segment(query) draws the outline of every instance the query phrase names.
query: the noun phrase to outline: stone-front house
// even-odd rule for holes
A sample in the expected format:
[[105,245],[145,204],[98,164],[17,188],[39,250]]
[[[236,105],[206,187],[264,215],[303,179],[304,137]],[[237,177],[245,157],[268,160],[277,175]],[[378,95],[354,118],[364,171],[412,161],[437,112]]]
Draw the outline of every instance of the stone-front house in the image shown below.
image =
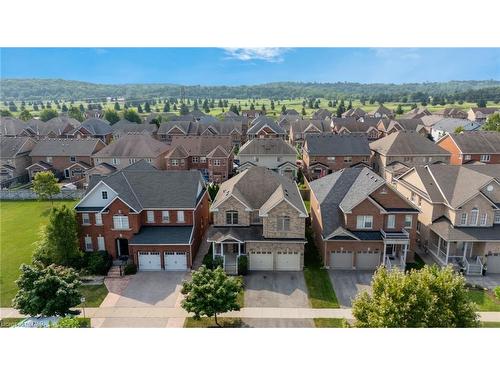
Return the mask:
[[31,159],[29,155],[36,143],[32,138],[26,137],[8,137],[0,136],[0,181],[4,181],[28,175],[26,169],[31,163]]
[[309,180],[317,179],[335,171],[345,168],[362,164],[369,166],[371,154],[369,143],[367,137],[362,134],[342,134],[325,133],[321,134],[307,134],[302,153],[304,173]]
[[97,118],[90,118],[80,123],[82,124],[69,134],[76,138],[87,138],[91,137],[100,139],[106,144],[110,143],[113,137],[113,130],[108,121],[103,119]]
[[330,123],[331,131],[337,134],[362,134],[366,136],[369,140],[375,140],[380,137],[380,133],[377,128],[377,125],[379,121],[378,119],[370,118],[361,118],[357,119],[354,117],[348,117],[346,118],[333,118]]
[[120,137],[92,156],[95,166],[104,163],[109,164],[117,169],[121,169],[133,164],[140,160],[145,160],[158,169],[165,169],[165,162],[164,158],[171,147],[153,138],[149,135],[137,134],[128,134]]
[[467,118],[471,121],[481,123],[485,123],[489,116],[490,116],[495,113],[500,113],[500,108],[498,107],[490,107],[488,108],[471,108],[467,113]]
[[212,243],[214,257],[222,257],[225,270],[229,273],[237,273],[238,256],[248,256],[249,271],[269,271],[276,270],[297,271],[302,270],[304,262],[305,226],[305,220],[308,216],[305,206],[297,186],[295,182],[266,168],[256,166],[245,170],[222,184],[210,209],[213,214],[213,224],[208,233],[208,241]]
[[143,160],[131,166],[104,177],[92,178],[86,194],[75,207],[80,228],[80,246],[85,251],[106,251],[114,258],[128,259],[137,265],[140,271],[156,270],[175,271],[184,271],[192,267],[192,263],[200,245],[205,231],[209,224],[209,199],[202,176],[198,171],[170,171],[158,170]]
[[459,165],[477,162],[487,164],[500,164],[500,133],[491,131],[477,131],[475,132],[466,132],[459,134],[450,133],[440,139],[437,143],[438,146],[451,153],[450,165]]
[[93,155],[103,149],[105,145],[101,140],[93,138],[84,138],[80,139],[72,138],[46,138],[38,141],[30,153],[32,163],[27,169],[31,180],[39,171],[52,171],[57,178],[83,184],[86,171],[93,166]]
[[296,178],[298,169],[296,164],[297,154],[297,150],[284,140],[277,138],[266,138],[262,139],[254,139],[247,142],[239,149],[238,157],[240,164],[238,169],[240,172],[253,166],[260,166],[265,167],[281,175],[291,178]]
[[286,139],[286,132],[282,127],[278,125],[276,121],[264,115],[262,115],[253,120],[249,125],[247,132],[247,139],[250,140],[256,138],[277,138]]
[[157,137],[158,128],[156,124],[140,124],[126,120],[127,119],[123,119],[113,124],[112,129],[112,134],[113,140],[117,140],[122,137],[128,135],[142,135],[149,136],[153,138]]
[[405,172],[413,166],[423,166],[429,164],[442,163],[449,164],[450,160],[450,153],[446,151],[427,138],[413,131],[400,131],[388,135],[369,144],[372,151],[372,163],[373,169],[388,181],[393,183],[393,179]]
[[310,134],[331,133],[331,130],[329,121],[321,120],[311,120],[306,119],[302,120],[297,120],[292,122],[290,126],[289,135],[289,143],[300,149],[302,148],[306,135]]
[[165,168],[168,170],[187,170],[196,169],[200,171],[205,179],[211,182],[220,183],[228,179],[232,175],[233,169],[233,159],[234,159],[232,138],[229,136],[213,136],[173,136],[170,146],[170,150],[165,156]]
[[429,165],[429,166],[413,168],[396,180],[397,190],[420,207],[418,232],[420,241],[423,247],[428,249],[438,263],[443,266],[451,264],[471,275],[481,275],[485,264],[489,273],[500,273],[500,165]]
[[404,269],[407,262],[413,262],[416,245],[416,232],[418,209],[408,201],[382,178],[367,168],[347,168],[311,182],[311,221],[316,244],[323,259],[324,266],[331,269],[375,270],[380,264],[390,268],[395,267]]

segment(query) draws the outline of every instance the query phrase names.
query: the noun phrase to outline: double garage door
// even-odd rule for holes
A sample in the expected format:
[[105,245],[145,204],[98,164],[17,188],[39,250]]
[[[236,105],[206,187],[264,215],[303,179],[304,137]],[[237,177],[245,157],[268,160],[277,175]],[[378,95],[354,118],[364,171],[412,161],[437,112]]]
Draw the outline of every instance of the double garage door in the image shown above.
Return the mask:
[[[144,271],[157,271],[162,269],[161,264],[161,252],[157,252],[139,251],[138,256],[139,270]],[[170,252],[164,252],[164,258],[165,270],[170,271],[182,271],[187,269],[187,252],[178,252],[172,251]]]
[[274,255],[272,251],[250,251],[248,255],[249,257],[249,270],[256,271],[270,271],[274,270],[281,271],[300,271],[300,252],[296,251],[276,251],[276,262],[274,262]]
[[[330,253],[330,269],[342,269],[349,270],[353,269],[354,263],[354,255],[353,251],[343,250],[335,250]],[[380,262],[380,253],[374,251],[368,250],[357,252],[356,257],[356,269],[361,270],[374,270],[379,266]]]
[[494,273],[496,274],[500,273],[500,253],[495,253],[497,254],[492,254],[487,257],[487,272],[490,273]]

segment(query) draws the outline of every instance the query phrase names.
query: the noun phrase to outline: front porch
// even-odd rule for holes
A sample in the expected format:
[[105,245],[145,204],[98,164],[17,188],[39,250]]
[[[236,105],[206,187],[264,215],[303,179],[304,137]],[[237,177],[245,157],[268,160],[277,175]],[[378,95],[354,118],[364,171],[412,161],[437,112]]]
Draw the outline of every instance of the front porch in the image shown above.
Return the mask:
[[226,273],[232,275],[238,274],[238,258],[243,255],[246,255],[245,243],[236,240],[232,241],[228,240],[229,241],[216,242],[212,242],[213,250],[213,261],[217,257],[221,257],[223,262],[223,268]]
[[382,230],[381,231],[384,242],[384,249],[383,254],[382,263],[388,270],[395,268],[404,271],[406,267],[406,260],[409,247],[409,233],[404,229],[400,232],[386,232]]

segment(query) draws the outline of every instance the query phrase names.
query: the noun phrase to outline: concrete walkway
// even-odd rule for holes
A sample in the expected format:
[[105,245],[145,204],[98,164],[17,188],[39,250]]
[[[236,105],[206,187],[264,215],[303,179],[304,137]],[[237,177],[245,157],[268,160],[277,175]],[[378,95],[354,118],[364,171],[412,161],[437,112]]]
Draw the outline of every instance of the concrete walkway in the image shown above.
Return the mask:
[[[243,308],[239,311],[234,311],[220,315],[223,317],[256,318],[295,319],[330,318],[336,318],[353,319],[352,310],[347,308],[333,309],[293,308]],[[101,307],[97,308],[85,308],[85,317],[96,319],[111,318],[134,318],[165,319],[174,318],[183,319],[192,315],[179,307]],[[494,322],[500,322],[500,312],[479,312],[481,321]],[[0,308],[0,318],[5,318],[24,317],[18,311],[12,308]],[[83,310],[80,315],[83,316]]]
[[203,259],[208,252],[211,244],[207,241],[208,231],[206,231],[200,245],[197,253],[194,260],[193,261],[192,269],[194,270],[198,270],[198,268],[202,266]]

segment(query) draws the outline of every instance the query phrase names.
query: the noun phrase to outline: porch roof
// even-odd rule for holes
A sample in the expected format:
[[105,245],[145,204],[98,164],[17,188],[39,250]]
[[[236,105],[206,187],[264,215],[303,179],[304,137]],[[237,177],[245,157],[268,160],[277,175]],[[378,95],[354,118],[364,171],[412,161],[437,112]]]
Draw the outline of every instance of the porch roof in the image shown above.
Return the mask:
[[207,241],[212,242],[222,242],[226,239],[233,239],[242,242],[262,241],[297,242],[305,242],[305,238],[267,238],[263,236],[263,225],[251,225],[249,226],[242,227],[234,226],[211,226],[208,231]]
[[455,227],[446,219],[443,218],[436,221],[430,225],[430,229],[446,241],[462,241],[477,242],[500,241],[500,225],[495,225],[491,227]]
[[193,226],[143,226],[138,234],[134,235],[132,239],[129,241],[129,245],[171,245],[182,244],[189,245],[191,241],[191,235],[193,230]]

